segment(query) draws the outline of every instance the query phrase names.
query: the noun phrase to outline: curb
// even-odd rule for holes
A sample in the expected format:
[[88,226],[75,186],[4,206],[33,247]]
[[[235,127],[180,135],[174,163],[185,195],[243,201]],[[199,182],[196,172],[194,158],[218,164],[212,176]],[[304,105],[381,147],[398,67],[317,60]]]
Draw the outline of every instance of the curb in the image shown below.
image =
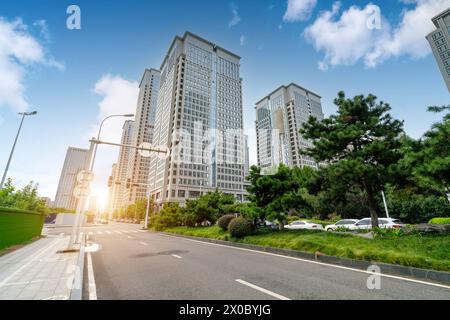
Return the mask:
[[79,254],[77,264],[77,268],[74,270],[79,270],[79,274],[75,273],[74,279],[73,282],[73,288],[71,291],[69,300],[82,300],[83,285],[84,273],[84,262],[85,254],[86,235],[83,235],[81,240]]
[[191,239],[204,242],[219,244],[231,247],[235,247],[276,254],[316,261],[346,267],[367,271],[368,267],[374,265],[379,266],[381,274],[409,277],[418,280],[425,280],[441,284],[448,285],[450,284],[450,272],[432,270],[378,262],[374,261],[359,260],[332,256],[328,256],[323,254],[317,254],[302,251],[262,246],[221,240],[204,238],[177,234],[164,232],[159,232],[159,233],[175,237]]

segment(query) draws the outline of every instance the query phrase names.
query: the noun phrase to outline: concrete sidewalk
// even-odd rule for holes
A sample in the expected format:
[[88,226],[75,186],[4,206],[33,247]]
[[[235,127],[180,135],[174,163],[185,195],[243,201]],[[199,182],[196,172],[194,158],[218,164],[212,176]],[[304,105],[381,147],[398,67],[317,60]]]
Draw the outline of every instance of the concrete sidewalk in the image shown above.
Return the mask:
[[68,245],[69,237],[65,237],[61,234],[60,236],[48,236],[22,248],[13,252],[0,257],[0,300],[33,300],[50,299],[63,300],[70,299],[73,295],[73,291],[80,291],[78,278],[82,277],[82,267],[79,266],[79,260],[80,252],[60,253],[56,251],[65,249]]

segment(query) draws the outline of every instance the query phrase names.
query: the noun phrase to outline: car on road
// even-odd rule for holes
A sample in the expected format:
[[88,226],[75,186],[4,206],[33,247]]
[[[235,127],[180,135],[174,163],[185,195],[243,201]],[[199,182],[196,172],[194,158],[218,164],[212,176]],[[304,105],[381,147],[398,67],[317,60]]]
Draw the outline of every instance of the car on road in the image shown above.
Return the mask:
[[287,225],[284,226],[285,229],[292,230],[306,229],[309,230],[322,230],[324,229],[322,225],[320,224],[309,221],[303,220],[298,220],[292,222]]
[[350,226],[355,224],[360,220],[356,219],[342,219],[333,224],[327,225],[325,226],[325,230],[328,231],[335,231],[339,229],[346,229],[348,230]]
[[[406,225],[399,220],[400,219],[390,218],[378,218],[379,228],[384,228],[388,229],[395,228],[401,228]],[[349,225],[348,229],[351,230],[371,229],[372,227],[371,218],[364,218],[352,225]]]

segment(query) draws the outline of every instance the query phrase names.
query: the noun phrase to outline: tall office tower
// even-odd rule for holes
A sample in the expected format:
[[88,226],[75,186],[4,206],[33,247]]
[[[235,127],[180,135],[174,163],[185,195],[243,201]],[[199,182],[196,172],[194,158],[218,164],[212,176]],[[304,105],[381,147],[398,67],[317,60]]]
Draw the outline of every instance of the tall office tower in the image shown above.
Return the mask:
[[[134,129],[131,141],[132,145],[138,146],[144,143],[152,143],[155,120],[158,92],[159,87],[160,71],[153,69],[146,69],[141,80],[139,88],[140,88],[135,117]],[[148,192],[147,187],[149,176],[150,158],[146,157],[142,157],[136,149],[131,149],[127,171],[127,178],[131,183],[131,187],[126,190],[126,200],[128,204],[133,204],[137,200],[146,198]]]
[[249,172],[249,166],[250,168],[249,161],[249,156],[248,135],[244,135],[244,177],[248,176]]
[[151,161],[150,174],[151,195],[158,205],[165,202],[177,202],[183,205],[187,199],[197,198],[202,194],[217,188],[223,192],[232,194],[240,201],[245,193],[243,186],[243,131],[242,80],[239,75],[240,57],[216,45],[187,31],[183,37],[175,37],[161,66],[161,76],[156,116],[155,134],[153,144],[157,146],[167,146],[171,152],[169,156],[163,159],[154,157]]
[[108,212],[110,213],[110,217],[115,210],[118,209],[116,203],[115,203],[117,198],[116,195],[119,186],[116,182],[118,181],[117,177],[118,167],[116,162],[112,166],[110,179],[110,183],[108,193]]
[[67,151],[63,167],[61,173],[57,191],[54,206],[60,208],[64,208],[70,210],[76,210],[77,200],[73,195],[73,190],[77,183],[77,175],[80,171],[84,169],[87,161],[89,150],[85,149],[77,148],[73,147],[69,147]]
[[307,122],[310,116],[313,116],[319,120],[323,120],[323,115],[320,96],[293,83],[289,85],[280,87],[256,103],[256,119],[257,147],[258,165],[267,173],[273,172],[281,163],[291,167],[296,166],[309,166],[317,169],[317,164],[312,158],[300,154],[299,150],[311,146],[311,143],[302,137],[299,132],[303,123]]
[[450,92],[450,7],[448,9],[431,19],[437,29],[430,33],[426,37],[430,44],[438,65],[448,89]]
[[[128,165],[131,152],[131,148],[127,147],[121,146],[119,152],[117,164],[117,173],[116,180],[112,183],[117,183],[118,185],[117,191],[115,195],[115,201],[114,199],[115,208],[121,208],[125,207],[128,203],[127,198],[127,187],[126,189],[127,171]],[[131,145],[131,142],[134,129],[134,120],[125,120],[122,131],[121,144]]]

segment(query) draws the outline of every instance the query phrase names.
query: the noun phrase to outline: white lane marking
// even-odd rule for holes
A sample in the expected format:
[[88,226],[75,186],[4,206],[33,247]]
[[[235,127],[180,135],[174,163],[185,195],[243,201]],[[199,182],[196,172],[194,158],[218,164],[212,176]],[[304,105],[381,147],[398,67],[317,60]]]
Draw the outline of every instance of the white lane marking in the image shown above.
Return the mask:
[[131,232],[135,233],[139,232],[135,230],[131,230]]
[[[330,264],[299,258],[282,255],[266,252],[243,248],[235,247],[213,243],[206,242],[197,240],[184,238],[168,235],[165,236],[200,243],[200,244],[218,246],[238,250],[273,256],[288,259],[314,264],[340,269],[362,273],[371,274],[371,275],[374,273],[369,271],[347,267]],[[450,286],[434,283],[418,280],[391,275],[381,273],[380,276],[400,280],[422,284],[449,289],[450,289]]]
[[148,246],[148,243],[142,241],[138,243],[142,244],[140,245]]
[[106,231],[107,234],[112,234],[112,232],[110,231]]
[[37,260],[38,257],[42,257],[45,253],[54,247],[55,245],[60,243],[61,239],[60,238],[49,245],[41,249],[35,253],[30,257],[29,261],[24,264],[10,275],[6,278],[1,281],[0,284],[0,288],[7,284],[10,279],[11,279],[17,274],[25,268],[31,263]]
[[104,233],[100,231],[97,231],[98,236],[99,235],[102,235]]
[[95,279],[94,275],[92,262],[91,253],[89,252],[87,256],[88,277],[89,291],[89,300],[97,300],[96,286]]
[[121,230],[121,232],[125,233],[129,233],[129,231],[125,230]]
[[147,232],[144,230],[138,230],[138,232]]
[[291,300],[291,299],[268,290],[250,283],[240,279],[236,279],[235,281],[242,284],[259,291],[267,294],[281,300]]
[[93,235],[93,232],[90,232],[87,234],[92,235]]
[[118,234],[122,235],[123,234],[119,231],[117,230],[113,231]]
[[170,255],[176,258],[181,259],[182,259],[182,257],[178,255],[174,254]]
[[135,238],[131,236],[127,236],[128,239],[133,239]]

